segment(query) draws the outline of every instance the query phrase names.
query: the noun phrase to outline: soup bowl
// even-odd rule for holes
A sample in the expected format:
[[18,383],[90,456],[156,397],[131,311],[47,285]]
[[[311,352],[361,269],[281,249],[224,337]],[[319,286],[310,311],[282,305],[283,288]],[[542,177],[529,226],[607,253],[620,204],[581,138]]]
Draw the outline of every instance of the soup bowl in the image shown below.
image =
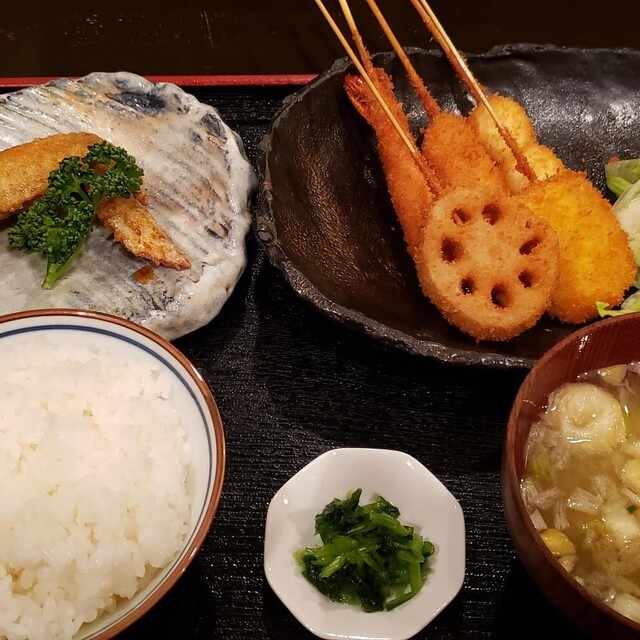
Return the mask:
[[521,484],[526,468],[527,443],[531,428],[544,411],[550,394],[563,384],[575,381],[580,374],[606,367],[640,360],[640,314],[635,313],[597,321],[574,332],[555,345],[541,357],[528,373],[517,394],[510,413],[503,446],[501,473],[502,497],[507,525],[517,553],[523,565],[544,596],[577,627],[591,638],[614,638],[624,640],[640,637],[640,624],[619,613],[593,595],[570,574],[551,553],[533,524],[521,492]]

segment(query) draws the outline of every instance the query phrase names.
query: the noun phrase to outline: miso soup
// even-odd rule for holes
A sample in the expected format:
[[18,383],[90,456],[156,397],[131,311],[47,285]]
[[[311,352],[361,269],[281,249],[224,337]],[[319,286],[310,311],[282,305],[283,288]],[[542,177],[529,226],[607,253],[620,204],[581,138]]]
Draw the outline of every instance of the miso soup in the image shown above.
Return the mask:
[[564,568],[597,597],[631,619],[640,622],[640,362],[591,372],[557,389],[549,398],[547,409],[532,428],[528,442],[526,472],[521,484],[524,499],[533,522],[547,546]]

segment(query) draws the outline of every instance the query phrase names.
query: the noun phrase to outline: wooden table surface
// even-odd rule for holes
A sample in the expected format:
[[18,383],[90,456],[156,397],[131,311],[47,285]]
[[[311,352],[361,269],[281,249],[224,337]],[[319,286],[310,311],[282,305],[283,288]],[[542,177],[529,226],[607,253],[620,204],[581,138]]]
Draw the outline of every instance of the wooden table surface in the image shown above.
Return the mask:
[[[416,638],[430,640],[519,638],[525,627],[536,637],[582,638],[542,597],[517,559],[507,531],[501,506],[499,473],[502,439],[510,405],[527,371],[447,365],[401,352],[327,319],[296,297],[251,234],[248,239],[249,266],[227,304],[210,324],[175,342],[201,371],[219,403],[227,441],[227,472],[221,503],[208,536],[194,562],[168,595],[120,637],[132,640],[139,637],[222,640],[306,640],[312,638],[279,601],[266,582],[261,562],[266,508],[271,497],[290,476],[321,453],[335,447],[360,446],[401,449],[418,458],[435,473],[463,505],[467,528],[467,571],[464,586],[454,601]],[[79,76],[92,71],[127,70],[145,75],[234,76],[315,75],[344,54],[311,0],[281,0],[275,4],[250,0],[167,0],[53,3],[40,1],[4,5],[0,31],[0,78]],[[455,42],[466,52],[483,52],[496,45],[521,42],[592,47],[637,47],[640,3],[630,1],[609,5],[593,0],[542,1],[524,6],[504,0],[433,0],[433,6]],[[198,98],[216,107],[243,139],[250,161],[256,162],[258,145],[281,101],[298,87],[287,85],[279,87],[202,87],[192,90]],[[431,48],[433,44],[407,1],[379,0],[403,44]],[[360,1],[354,10],[371,51],[389,49]]]

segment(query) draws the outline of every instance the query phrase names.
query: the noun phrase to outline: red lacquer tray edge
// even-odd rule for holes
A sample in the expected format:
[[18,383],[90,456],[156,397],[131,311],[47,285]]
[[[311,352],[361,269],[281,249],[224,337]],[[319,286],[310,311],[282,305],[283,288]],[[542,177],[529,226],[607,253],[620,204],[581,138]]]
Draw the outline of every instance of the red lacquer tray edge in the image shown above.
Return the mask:
[[[142,75],[152,82],[167,82],[182,86],[267,86],[290,85],[305,85],[317,76],[310,74],[251,75]],[[0,77],[0,88],[13,88],[41,84],[56,79],[52,76],[36,76],[24,77]],[[73,78],[78,76],[67,76]]]

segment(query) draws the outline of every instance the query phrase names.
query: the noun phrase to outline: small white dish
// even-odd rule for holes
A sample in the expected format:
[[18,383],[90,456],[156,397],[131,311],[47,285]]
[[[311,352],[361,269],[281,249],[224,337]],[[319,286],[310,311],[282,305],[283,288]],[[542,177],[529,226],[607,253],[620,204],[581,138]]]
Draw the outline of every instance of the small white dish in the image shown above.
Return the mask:
[[[435,476],[416,459],[400,451],[365,448],[342,448],[325,452],[295,474],[274,496],[267,511],[264,552],[264,570],[270,586],[293,615],[311,632],[321,638],[335,640],[406,640],[416,634],[440,613],[454,598],[463,584],[465,569],[465,527],[462,509],[457,500]],[[358,607],[332,602],[313,587],[303,576],[294,556],[299,549],[320,544],[320,539],[315,534],[315,517],[333,498],[344,498],[347,492],[362,488],[361,505],[369,502],[380,494],[400,509],[400,522],[415,527],[417,532],[434,543],[436,551],[429,561],[431,570],[422,589],[414,598],[390,611],[365,613]]]

